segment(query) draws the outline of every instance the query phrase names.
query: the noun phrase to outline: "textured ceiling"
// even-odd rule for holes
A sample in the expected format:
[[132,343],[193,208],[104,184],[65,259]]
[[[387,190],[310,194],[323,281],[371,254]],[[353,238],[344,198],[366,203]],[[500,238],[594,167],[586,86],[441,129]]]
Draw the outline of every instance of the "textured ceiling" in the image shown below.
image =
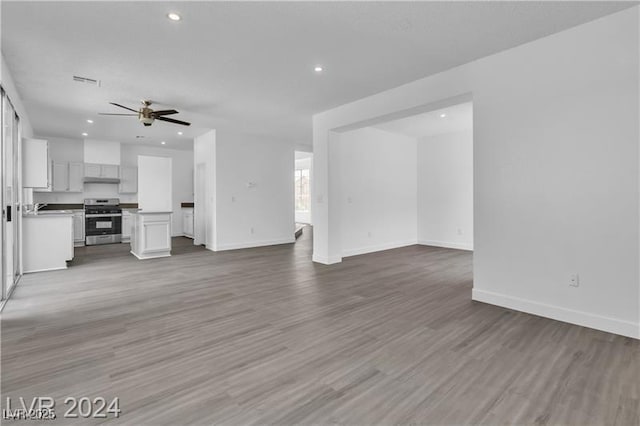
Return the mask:
[[[209,128],[217,128],[221,135],[232,134],[244,137],[301,144],[311,144],[311,118],[313,114],[518,45],[629,7],[632,3],[612,2],[303,2],[68,2],[2,2],[2,50],[38,136],[79,137],[86,130],[91,138],[137,142],[136,135],[143,135],[148,144],[164,139],[171,147]],[[117,112],[108,102],[135,106],[142,99],[152,99],[161,107],[171,107],[182,111],[176,118],[194,122],[181,138],[177,127],[157,122],[150,128],[144,128],[132,117],[98,117],[97,112]],[[99,88],[71,81],[73,74],[102,80]],[[179,23],[167,20],[166,14],[173,9],[184,17]],[[321,75],[312,71],[317,63],[326,69]],[[96,121],[87,126],[87,117]]]

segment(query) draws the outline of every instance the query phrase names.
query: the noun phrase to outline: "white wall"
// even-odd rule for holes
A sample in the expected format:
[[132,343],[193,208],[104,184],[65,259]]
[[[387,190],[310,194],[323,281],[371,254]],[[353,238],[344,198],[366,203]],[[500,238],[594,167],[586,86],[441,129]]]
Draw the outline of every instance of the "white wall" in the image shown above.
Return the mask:
[[119,142],[85,139],[84,144],[84,162],[87,163],[101,164],[120,165],[121,159],[121,145]]
[[216,142],[216,228],[217,250],[223,250],[294,242],[294,187],[293,183],[294,151],[290,145],[218,134]]
[[[182,222],[180,214],[180,203],[193,201],[193,150],[177,150],[144,145],[126,144],[121,144],[120,153],[120,165],[137,167],[137,155],[148,155],[172,158],[173,168],[173,178],[172,182],[173,194],[173,211],[178,212],[172,216],[172,232],[174,236],[182,235]],[[121,203],[138,203],[137,194],[118,194],[118,184],[103,184],[93,183],[85,184],[83,193],[47,193],[35,192],[33,197],[34,202],[47,203],[60,203],[79,204],[83,203],[85,198],[119,198]],[[53,138],[42,137],[50,141],[50,153],[52,161],[61,161],[84,162],[84,152],[83,141],[75,139]]]
[[436,135],[419,139],[417,145],[418,201],[417,230],[419,243],[429,245],[469,250],[473,250],[473,133],[470,129],[459,132]]
[[417,239],[417,174],[416,169],[417,141],[413,138],[372,128],[364,128],[341,134],[340,146],[340,176],[342,195],[341,219],[342,257],[415,244]]
[[33,138],[34,132],[22,100],[19,95],[12,76],[5,61],[3,54],[0,51],[0,84],[11,101],[16,112],[20,118],[21,134],[22,138]]
[[[138,203],[141,211],[150,212],[172,212],[173,201],[172,198],[172,163],[171,158],[139,155],[138,158]],[[179,211],[173,213],[177,215]]]
[[[639,123],[639,7],[635,7],[361,100],[314,116],[314,260],[329,263],[341,261],[340,222],[342,211],[340,183],[335,176],[340,164],[338,135],[330,130],[376,119],[401,111],[441,106],[472,93],[474,106],[474,299],[630,336],[640,337],[639,280]],[[569,287],[570,274],[580,273],[580,287]]]

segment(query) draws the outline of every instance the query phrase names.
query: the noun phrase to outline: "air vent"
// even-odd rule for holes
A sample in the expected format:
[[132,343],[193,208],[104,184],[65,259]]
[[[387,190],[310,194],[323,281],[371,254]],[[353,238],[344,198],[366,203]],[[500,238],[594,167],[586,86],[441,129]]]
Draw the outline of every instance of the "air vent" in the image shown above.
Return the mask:
[[89,84],[94,85],[100,87],[100,80],[93,79],[84,77],[77,76],[73,76],[73,80],[77,82]]
[[145,136],[139,135],[136,136],[137,139],[144,138],[145,138]]

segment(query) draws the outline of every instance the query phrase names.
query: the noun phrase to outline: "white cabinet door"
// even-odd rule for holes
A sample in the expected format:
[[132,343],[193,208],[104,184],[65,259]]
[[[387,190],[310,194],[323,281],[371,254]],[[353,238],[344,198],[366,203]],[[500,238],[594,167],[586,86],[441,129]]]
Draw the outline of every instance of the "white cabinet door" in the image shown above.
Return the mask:
[[120,169],[120,180],[119,193],[137,193],[137,167],[131,167],[121,166]]
[[183,209],[182,213],[183,221],[183,233],[184,235],[189,237],[193,237],[193,230],[194,226],[193,217],[193,210],[191,209]]
[[122,239],[125,240],[129,240],[131,236],[131,229],[132,221],[131,223],[132,216],[127,212],[123,212],[122,219]]
[[50,189],[50,172],[49,149],[48,141],[36,139],[24,139],[22,147],[23,165],[23,187],[31,188]]
[[84,243],[85,238],[84,217],[84,212],[74,212],[73,217],[73,234],[75,243]]
[[65,162],[53,162],[52,169],[52,192],[64,192],[68,191],[69,187],[69,163]]
[[119,167],[116,165],[108,165],[105,164],[101,165],[101,177],[106,178],[118,178]]
[[84,163],[72,162],[69,165],[69,177],[68,192],[83,192],[84,188],[83,177],[84,167]]
[[87,177],[101,177],[101,166],[102,165],[98,164],[85,163],[84,168],[84,176]]

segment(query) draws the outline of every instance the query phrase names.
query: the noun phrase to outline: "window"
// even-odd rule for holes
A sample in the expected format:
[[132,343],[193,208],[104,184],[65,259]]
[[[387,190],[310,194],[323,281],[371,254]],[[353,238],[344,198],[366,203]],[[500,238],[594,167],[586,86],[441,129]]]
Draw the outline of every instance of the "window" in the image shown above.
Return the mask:
[[310,169],[295,169],[295,211],[310,211],[310,187],[309,183],[310,179]]

